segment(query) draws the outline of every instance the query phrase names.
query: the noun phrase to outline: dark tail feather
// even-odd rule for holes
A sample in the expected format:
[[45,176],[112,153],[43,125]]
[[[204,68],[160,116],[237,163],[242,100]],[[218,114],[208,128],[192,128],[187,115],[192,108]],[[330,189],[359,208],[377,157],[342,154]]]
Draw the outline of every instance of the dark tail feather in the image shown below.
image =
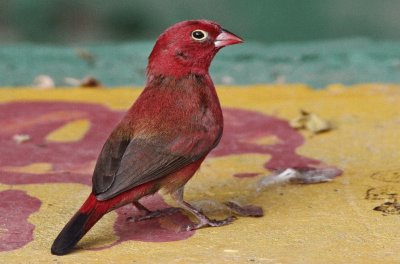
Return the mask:
[[72,249],[79,241],[104,214],[107,213],[108,207],[104,206],[105,204],[100,205],[101,202],[98,202],[93,194],[91,194],[86,201],[75,215],[71,219],[62,230],[53,243],[51,249],[51,253],[55,255],[64,255],[70,252]]

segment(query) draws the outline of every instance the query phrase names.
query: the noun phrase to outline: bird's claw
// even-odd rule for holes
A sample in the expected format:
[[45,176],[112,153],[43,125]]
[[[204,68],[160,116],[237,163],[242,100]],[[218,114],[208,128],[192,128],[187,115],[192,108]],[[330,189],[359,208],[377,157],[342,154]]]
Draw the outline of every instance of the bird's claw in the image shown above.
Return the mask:
[[162,209],[161,210],[151,211],[141,216],[131,216],[127,218],[127,221],[132,222],[138,222],[151,219],[167,216],[172,215],[181,210],[180,208],[172,207],[168,208]]
[[227,218],[222,220],[220,220],[210,219],[206,217],[200,220],[202,221],[198,222],[200,223],[189,225],[186,227],[186,231],[191,231],[204,227],[208,226],[211,227],[215,227],[227,225],[231,223],[238,218],[234,217],[236,216],[231,216]]

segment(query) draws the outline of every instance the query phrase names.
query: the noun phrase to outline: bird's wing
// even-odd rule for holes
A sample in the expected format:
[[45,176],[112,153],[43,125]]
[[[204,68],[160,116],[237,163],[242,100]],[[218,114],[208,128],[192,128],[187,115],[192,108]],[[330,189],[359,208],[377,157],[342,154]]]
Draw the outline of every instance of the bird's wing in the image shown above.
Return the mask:
[[116,174],[120,166],[121,161],[124,154],[128,146],[131,141],[130,139],[122,139],[111,135],[105,143],[98,158],[94,171],[92,180],[93,186],[93,190],[94,194],[101,193],[109,189],[113,182]]
[[[93,190],[98,200],[107,200],[121,193],[139,185],[168,175],[180,169],[197,160],[209,152],[212,146],[206,147],[199,151],[185,151],[185,153],[194,153],[189,155],[178,154],[170,150],[174,148],[173,143],[169,144],[158,144],[150,143],[147,139],[133,138],[127,146],[125,141],[115,142],[107,142],[98,160],[93,178]],[[191,146],[196,146],[201,142],[192,142]],[[108,152],[111,153],[111,157],[106,156]],[[120,154],[124,148],[123,156]]]

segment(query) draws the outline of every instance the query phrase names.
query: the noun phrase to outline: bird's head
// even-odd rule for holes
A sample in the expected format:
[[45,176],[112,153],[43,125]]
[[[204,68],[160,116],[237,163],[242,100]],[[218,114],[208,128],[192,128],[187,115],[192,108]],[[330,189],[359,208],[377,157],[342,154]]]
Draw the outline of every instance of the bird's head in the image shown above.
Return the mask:
[[223,47],[244,42],[241,38],[230,32],[224,29],[218,24],[214,22],[205,20],[191,20],[178,23],[165,30],[159,37],[149,57],[147,72],[149,76],[155,76],[159,75],[175,77],[180,77],[191,73],[198,74],[207,74],[211,62],[216,53]]

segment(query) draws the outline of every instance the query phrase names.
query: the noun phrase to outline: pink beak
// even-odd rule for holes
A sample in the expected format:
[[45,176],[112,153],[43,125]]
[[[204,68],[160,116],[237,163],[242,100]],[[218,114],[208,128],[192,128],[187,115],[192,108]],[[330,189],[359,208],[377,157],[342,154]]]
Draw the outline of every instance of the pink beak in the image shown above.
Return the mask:
[[239,37],[232,33],[224,29],[222,31],[217,37],[214,43],[216,48],[221,48],[230,45],[238,44],[243,42],[243,40]]

